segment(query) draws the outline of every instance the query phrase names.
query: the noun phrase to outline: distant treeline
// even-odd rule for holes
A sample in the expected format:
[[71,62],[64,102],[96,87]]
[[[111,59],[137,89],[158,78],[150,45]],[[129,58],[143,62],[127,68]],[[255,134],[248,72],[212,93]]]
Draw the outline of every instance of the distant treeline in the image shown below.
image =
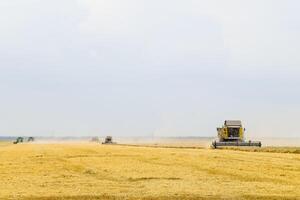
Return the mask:
[[18,137],[12,137],[4,136],[0,136],[0,140],[13,140],[17,138]]

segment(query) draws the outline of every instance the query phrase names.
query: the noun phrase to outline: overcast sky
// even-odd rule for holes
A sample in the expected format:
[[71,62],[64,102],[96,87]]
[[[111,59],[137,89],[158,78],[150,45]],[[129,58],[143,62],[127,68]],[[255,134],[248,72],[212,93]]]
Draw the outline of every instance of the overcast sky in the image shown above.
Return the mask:
[[265,136],[272,137],[299,137],[300,91],[300,3],[296,0],[162,0],[8,0],[2,0],[0,7],[0,135],[87,136],[91,135],[138,136],[216,136],[216,127],[221,125],[225,119],[242,119],[249,137]]

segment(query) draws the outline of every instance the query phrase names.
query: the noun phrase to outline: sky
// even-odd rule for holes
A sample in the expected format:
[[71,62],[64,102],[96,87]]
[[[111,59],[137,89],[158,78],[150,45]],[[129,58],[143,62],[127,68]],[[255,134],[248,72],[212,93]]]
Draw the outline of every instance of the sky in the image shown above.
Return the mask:
[[300,2],[296,0],[212,0],[208,1],[204,0],[86,0],[12,0],[0,2],[0,136],[89,136],[93,135],[177,137],[200,136],[216,136],[216,127],[220,127],[225,119],[241,119],[246,128],[248,137],[300,137],[299,121],[300,107]]

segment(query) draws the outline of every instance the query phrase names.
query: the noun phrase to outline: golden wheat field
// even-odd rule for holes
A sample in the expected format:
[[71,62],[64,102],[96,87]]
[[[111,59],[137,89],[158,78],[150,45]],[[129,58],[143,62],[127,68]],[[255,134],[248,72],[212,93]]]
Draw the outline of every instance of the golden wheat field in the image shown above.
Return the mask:
[[27,143],[17,145],[2,143],[0,147],[0,199],[128,199],[246,199],[300,199],[300,154],[292,153],[249,152],[225,149],[227,150],[200,149],[139,147],[112,145],[102,145],[95,143],[78,143],[47,144]]

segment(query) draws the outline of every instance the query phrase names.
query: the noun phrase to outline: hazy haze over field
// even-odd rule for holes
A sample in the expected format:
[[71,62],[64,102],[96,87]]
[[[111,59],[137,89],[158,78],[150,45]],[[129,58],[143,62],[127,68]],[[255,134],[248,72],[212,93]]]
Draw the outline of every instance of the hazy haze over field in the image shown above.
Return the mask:
[[300,55],[300,5],[299,1],[254,0],[242,1],[167,0],[163,1],[129,0],[96,0],[92,1],[58,0],[47,1],[29,0],[0,1],[0,135],[36,135],[53,136],[88,135],[151,136],[212,136],[216,134],[215,127],[221,125],[224,119],[241,119],[245,123],[249,137],[265,136],[274,137],[299,137],[300,133],[298,125],[300,109]]

